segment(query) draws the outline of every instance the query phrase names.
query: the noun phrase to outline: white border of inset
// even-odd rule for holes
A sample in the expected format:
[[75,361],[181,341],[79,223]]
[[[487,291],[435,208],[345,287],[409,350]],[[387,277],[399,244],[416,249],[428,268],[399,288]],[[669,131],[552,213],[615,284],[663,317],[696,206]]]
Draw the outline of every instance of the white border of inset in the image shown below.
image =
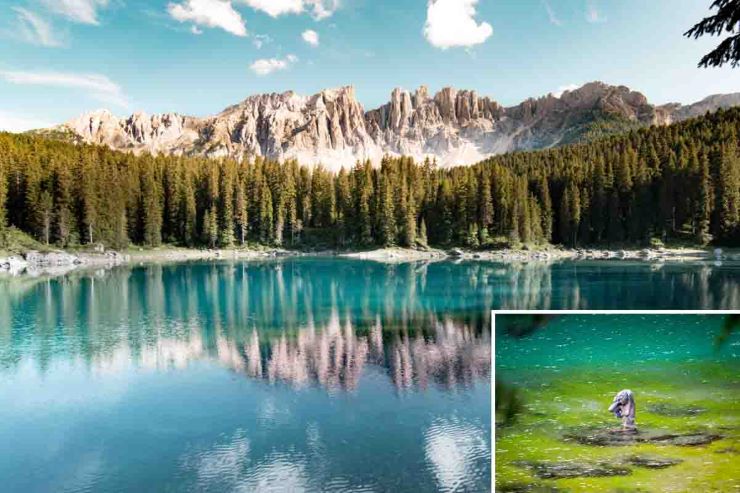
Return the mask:
[[495,321],[497,315],[535,315],[540,314],[559,315],[712,315],[716,316],[727,315],[740,315],[740,310],[669,310],[665,309],[651,310],[589,310],[585,309],[559,310],[554,309],[520,310],[505,309],[507,310],[491,310],[491,341],[492,346],[491,357],[491,446],[491,491],[495,492],[496,461],[495,391],[496,363],[496,325]]

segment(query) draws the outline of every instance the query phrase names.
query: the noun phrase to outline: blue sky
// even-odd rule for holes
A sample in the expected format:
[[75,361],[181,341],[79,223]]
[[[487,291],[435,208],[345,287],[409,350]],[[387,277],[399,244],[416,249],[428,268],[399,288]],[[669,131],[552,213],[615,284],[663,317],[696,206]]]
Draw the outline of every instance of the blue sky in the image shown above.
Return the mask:
[[150,113],[169,111],[198,115],[212,114],[255,93],[291,90],[307,95],[325,88],[352,84],[367,110],[386,101],[394,86],[413,89],[425,83],[433,92],[447,85],[478,90],[505,105],[594,80],[627,85],[646,94],[653,103],[692,102],[714,93],[740,91],[740,69],[700,69],[695,66],[700,57],[718,43],[717,38],[694,41],[681,34],[709,12],[710,0],[507,0],[255,0],[3,0],[0,6],[0,128],[17,129],[62,122],[88,110],[105,107],[120,115],[140,110]]

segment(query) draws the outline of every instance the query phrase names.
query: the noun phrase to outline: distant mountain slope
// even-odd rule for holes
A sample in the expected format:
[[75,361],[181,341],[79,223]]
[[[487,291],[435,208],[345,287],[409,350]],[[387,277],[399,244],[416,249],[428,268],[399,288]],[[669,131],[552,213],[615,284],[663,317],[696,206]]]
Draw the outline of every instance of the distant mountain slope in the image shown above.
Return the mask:
[[650,105],[645,96],[624,86],[613,86],[600,82],[592,82],[557,97],[551,94],[537,99],[531,98],[515,106],[503,107],[489,97],[481,97],[474,91],[446,88],[431,96],[423,85],[413,93],[399,89],[393,90],[389,103],[367,112],[357,100],[351,86],[326,90],[307,98],[291,92],[255,95],[210,117],[200,118],[170,113],[151,115],[137,113],[121,119],[104,109],[88,113],[55,128],[41,131],[59,137],[106,145],[114,149],[180,155],[228,156],[238,159],[251,156],[265,156],[282,160],[295,159],[306,165],[323,164],[332,169],[352,165],[358,160],[379,161],[383,155],[409,155],[419,160],[434,158],[442,166],[474,163],[489,156],[516,150],[538,149],[587,140],[644,126],[675,122],[721,108],[740,104],[740,93],[711,96],[691,105],[670,104],[659,106]]

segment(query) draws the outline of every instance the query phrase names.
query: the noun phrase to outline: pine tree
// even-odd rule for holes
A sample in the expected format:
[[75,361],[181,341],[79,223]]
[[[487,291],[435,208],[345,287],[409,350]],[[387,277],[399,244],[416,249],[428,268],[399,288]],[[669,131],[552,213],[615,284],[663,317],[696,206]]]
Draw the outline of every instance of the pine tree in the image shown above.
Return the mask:
[[477,223],[474,222],[469,225],[466,241],[466,245],[472,248],[477,248],[479,245],[479,231]]
[[195,245],[197,238],[197,205],[195,193],[190,176],[186,175],[180,192],[178,212],[179,236],[180,240],[184,245],[189,246]]
[[684,36],[696,39],[705,35],[718,36],[724,32],[730,34],[713,50],[702,57],[698,64],[699,67],[720,67],[729,62],[733,68],[740,65],[740,33],[737,28],[740,21],[740,0],[713,0],[710,8],[717,9],[716,13],[703,19],[686,32]]
[[439,220],[437,224],[438,229],[435,229],[434,239],[444,245],[448,245],[452,242],[453,236],[453,226],[454,222],[453,217],[454,198],[450,181],[444,176],[439,185],[439,191],[437,195],[437,203],[436,207],[438,211]]
[[422,219],[420,225],[417,240],[421,245],[426,246],[428,243],[427,232],[427,228],[426,223],[424,219]]
[[95,233],[98,217],[98,189],[97,182],[93,167],[89,161],[86,161],[82,171],[82,197],[83,217],[82,221],[84,230],[85,241],[89,244],[93,243],[95,239]]
[[162,230],[162,212],[161,191],[154,174],[154,170],[150,167],[144,171],[144,175],[142,179],[142,206],[143,228],[143,240],[146,245],[155,247],[160,245],[162,238],[161,234]]
[[493,225],[494,219],[494,209],[490,181],[488,174],[485,171],[481,173],[480,184],[480,188],[478,210],[478,214],[481,236],[485,238],[488,238],[489,228]]
[[740,224],[740,161],[738,157],[737,148],[737,144],[730,144],[722,147],[719,154],[719,175],[717,196],[719,201],[718,211],[719,213],[719,233],[723,239],[731,241],[736,238]]
[[238,182],[237,185],[235,202],[236,214],[235,218],[240,245],[244,246],[246,242],[249,222],[248,203],[245,193],[245,186],[242,182]]
[[220,218],[219,235],[219,242],[221,246],[226,247],[232,246],[234,242],[234,187],[235,171],[233,162],[223,162],[220,167],[220,187],[219,208],[221,212]]
[[417,228],[416,221],[416,215],[415,208],[412,201],[410,201],[406,204],[405,211],[405,222],[403,228],[403,245],[409,247],[415,246],[416,241]]
[[607,220],[606,233],[608,244],[619,243],[622,241],[623,236],[622,217],[620,211],[620,205],[618,193],[616,189],[612,189],[608,195],[607,208]]
[[41,240],[47,245],[49,245],[51,240],[52,224],[53,211],[54,207],[52,195],[48,190],[42,190],[38,195],[36,202],[36,206],[37,222],[40,228]]
[[396,230],[394,201],[393,198],[394,194],[390,180],[384,176],[381,176],[380,189],[380,196],[378,204],[379,209],[378,214],[378,230],[380,234],[380,241],[383,246],[393,246],[396,242]]
[[553,219],[552,216],[552,203],[549,189],[549,185],[544,175],[541,175],[538,188],[539,196],[539,200],[541,204],[540,215],[539,230],[541,230],[541,240],[546,243],[550,242],[552,238]]
[[65,247],[78,242],[79,240],[76,229],[74,213],[73,186],[72,177],[69,167],[64,165],[59,165],[54,172],[54,197],[53,197],[55,216],[54,220],[55,224],[53,236],[55,240],[60,246]]
[[571,246],[577,246],[578,240],[577,235],[579,226],[581,219],[581,201],[579,189],[573,181],[569,181],[562,196],[560,221],[561,229],[561,237]]
[[370,204],[374,191],[372,184],[372,174],[369,162],[362,166],[358,171],[359,190],[358,193],[358,207],[357,205],[358,214],[359,236],[361,245],[371,245],[374,241],[372,231],[372,221]]
[[338,241],[339,245],[343,247],[347,245],[352,235],[351,227],[354,216],[353,212],[352,197],[349,176],[343,167],[337,175],[335,188],[337,208],[337,221]]
[[273,232],[273,211],[272,194],[267,184],[266,180],[263,175],[262,180],[262,184],[260,188],[259,216],[260,232],[260,239],[263,244],[271,244],[273,240],[272,234]]
[[204,232],[208,246],[211,248],[215,248],[218,244],[219,238],[218,212],[215,206],[205,211],[203,222],[204,220]]
[[7,200],[7,182],[8,180],[5,166],[2,160],[0,160],[0,246],[4,246],[6,242],[7,212],[7,208],[6,204]]
[[700,158],[700,170],[696,213],[695,224],[696,222],[695,234],[696,241],[703,245],[707,243],[711,240],[710,231],[710,224],[712,209],[712,202],[711,179],[709,167],[709,160],[706,154],[702,154]]

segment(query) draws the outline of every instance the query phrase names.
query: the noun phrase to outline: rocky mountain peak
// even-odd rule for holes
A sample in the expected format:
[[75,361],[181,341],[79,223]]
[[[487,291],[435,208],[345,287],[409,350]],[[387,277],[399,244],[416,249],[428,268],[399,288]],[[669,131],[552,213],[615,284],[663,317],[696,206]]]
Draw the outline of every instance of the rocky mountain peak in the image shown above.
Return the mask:
[[562,93],[559,97],[550,94],[537,98],[530,98],[515,106],[505,107],[473,90],[444,87],[432,96],[423,84],[413,92],[400,88],[392,89],[387,103],[367,112],[357,98],[352,85],[324,90],[311,96],[302,96],[292,91],[251,96],[213,116],[200,118],[170,113],[148,115],[140,111],[122,120],[106,110],[95,110],[61,125],[87,142],[106,145],[115,149],[168,154],[200,154],[212,157],[228,156],[239,160],[261,155],[281,160],[294,159],[305,165],[322,164],[334,169],[367,159],[377,163],[384,154],[412,156],[417,159],[433,158],[442,166],[470,164],[491,155],[523,149],[543,148],[570,142],[591,123],[605,117],[641,125],[664,124],[740,103],[740,94],[711,96],[693,105],[670,104],[657,107],[650,104],[645,96],[624,86],[614,86],[596,81]]

